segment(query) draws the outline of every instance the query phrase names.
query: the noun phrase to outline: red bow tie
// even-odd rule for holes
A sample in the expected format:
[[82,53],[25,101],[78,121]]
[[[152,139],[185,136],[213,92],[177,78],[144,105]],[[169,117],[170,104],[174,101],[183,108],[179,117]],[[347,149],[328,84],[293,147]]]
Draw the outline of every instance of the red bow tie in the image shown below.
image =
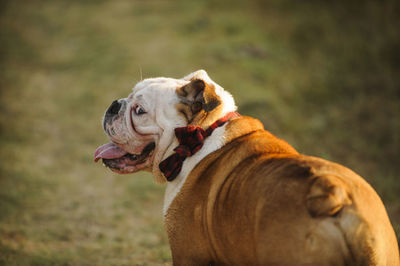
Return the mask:
[[205,138],[211,135],[214,130],[215,129],[225,124],[229,120],[236,117],[240,117],[240,114],[235,112],[231,112],[226,115],[212,124],[208,129],[204,130],[199,126],[191,125],[184,127],[175,128],[175,134],[180,144],[174,149],[175,153],[171,155],[160,163],[159,167],[162,173],[164,174],[168,181],[174,180],[180,172],[182,168],[183,162],[186,158],[191,156],[201,149],[204,143]]

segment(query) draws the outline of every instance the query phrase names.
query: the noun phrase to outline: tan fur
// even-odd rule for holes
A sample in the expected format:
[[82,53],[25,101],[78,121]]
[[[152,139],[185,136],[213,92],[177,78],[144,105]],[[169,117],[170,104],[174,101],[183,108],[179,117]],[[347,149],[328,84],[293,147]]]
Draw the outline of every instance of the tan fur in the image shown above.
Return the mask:
[[399,265],[399,257],[397,241],[383,204],[373,189],[360,177],[350,170],[340,165],[320,159],[299,154],[288,144],[264,130],[259,121],[248,117],[232,120],[226,127],[226,145],[204,158],[192,171],[166,213],[165,221],[173,256],[174,265],[255,265]]

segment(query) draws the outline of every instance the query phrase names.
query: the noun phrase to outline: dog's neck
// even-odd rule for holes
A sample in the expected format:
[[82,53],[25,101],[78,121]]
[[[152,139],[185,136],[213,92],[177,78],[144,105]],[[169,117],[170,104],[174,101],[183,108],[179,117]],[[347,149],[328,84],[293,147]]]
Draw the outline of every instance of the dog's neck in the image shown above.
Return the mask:
[[215,129],[222,126],[230,120],[241,116],[236,112],[230,112],[218,120],[217,120],[206,129],[204,129],[198,125],[191,125],[180,127],[175,128],[175,135],[178,141],[179,141],[179,145],[174,148],[174,153],[162,161],[159,165],[160,170],[164,175],[168,182],[172,182],[177,176],[180,172],[184,162],[187,158],[192,156],[200,150],[204,144],[205,139],[207,139],[212,134]]
[[[193,155],[185,159],[183,163],[181,171],[177,177],[172,181],[167,183],[166,192],[165,192],[163,212],[165,217],[165,215],[168,209],[173,200],[179,192],[181,188],[185,182],[192,169],[204,158],[209,154],[222,147],[226,143],[225,132],[225,128],[229,121],[221,126],[214,129],[211,135],[206,138],[203,145],[201,149]],[[225,111],[221,109],[217,112],[211,115],[205,116],[196,122],[202,121],[201,126],[205,128],[209,127],[212,123],[224,116],[235,111],[236,107],[234,105],[229,111]],[[169,147],[169,151],[164,154],[168,154],[172,153],[172,149],[176,147],[178,144],[176,137],[173,142]]]
[[[199,162],[209,154],[219,149],[226,144],[225,129],[229,122],[215,129],[211,135],[212,136],[207,137],[202,148],[195,154],[184,161],[180,174],[171,182],[167,182],[166,192],[165,192],[163,212],[165,216],[170,205],[182,187],[191,171]],[[235,104],[232,96],[217,85],[215,85],[217,90],[215,91],[222,100],[223,104],[219,106],[212,112],[204,116],[200,114],[201,119],[195,119],[190,123],[199,125],[207,129],[212,123],[224,116],[230,112],[235,112],[237,108]],[[178,140],[173,136],[169,136],[174,138],[170,145],[163,154],[163,159],[173,152],[173,150],[178,144]],[[157,163],[157,167],[153,167],[153,175],[155,174],[161,176],[162,174],[158,167],[158,162],[161,162],[161,158]]]
[[179,192],[181,188],[185,182],[192,169],[204,158],[209,154],[219,149],[226,144],[225,132],[225,128],[228,123],[227,123],[222,126],[215,129],[211,136],[207,137],[202,148],[198,152],[192,156],[187,158],[184,162],[180,174],[172,181],[167,183],[166,191],[165,194],[163,212],[165,216],[169,207],[173,200]]

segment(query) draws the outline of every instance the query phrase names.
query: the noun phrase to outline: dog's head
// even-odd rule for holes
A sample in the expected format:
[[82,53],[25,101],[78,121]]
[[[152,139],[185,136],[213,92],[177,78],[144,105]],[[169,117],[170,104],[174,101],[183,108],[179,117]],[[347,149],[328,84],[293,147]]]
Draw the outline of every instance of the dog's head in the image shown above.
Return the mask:
[[102,159],[104,164],[112,170],[120,174],[132,173],[142,170],[151,171],[157,183],[166,182],[158,167],[159,163],[170,154],[177,144],[174,133],[175,128],[185,126],[189,124],[207,127],[216,120],[229,112],[235,111],[236,107],[232,96],[220,86],[211,80],[204,70],[199,70],[181,79],[163,78],[156,78],[146,79],[140,82],[133,88],[133,92],[126,98],[115,100],[107,110],[103,120],[103,127],[111,142],[103,145],[95,151],[95,161]]

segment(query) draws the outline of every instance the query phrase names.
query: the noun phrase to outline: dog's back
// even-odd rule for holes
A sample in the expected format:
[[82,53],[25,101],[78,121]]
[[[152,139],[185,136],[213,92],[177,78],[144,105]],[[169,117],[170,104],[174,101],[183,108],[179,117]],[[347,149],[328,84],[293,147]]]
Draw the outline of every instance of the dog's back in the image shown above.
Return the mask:
[[[250,133],[234,139],[221,149],[209,155],[194,168],[166,215],[166,223],[173,254],[183,254],[182,258],[174,256],[174,262],[178,265],[199,265],[212,262],[218,265],[399,265],[399,259],[397,241],[384,207],[380,199],[373,189],[360,177],[345,167],[320,159],[298,154],[291,146],[264,130],[255,130]],[[239,128],[255,122],[247,117],[232,122],[228,131],[238,132]]]

